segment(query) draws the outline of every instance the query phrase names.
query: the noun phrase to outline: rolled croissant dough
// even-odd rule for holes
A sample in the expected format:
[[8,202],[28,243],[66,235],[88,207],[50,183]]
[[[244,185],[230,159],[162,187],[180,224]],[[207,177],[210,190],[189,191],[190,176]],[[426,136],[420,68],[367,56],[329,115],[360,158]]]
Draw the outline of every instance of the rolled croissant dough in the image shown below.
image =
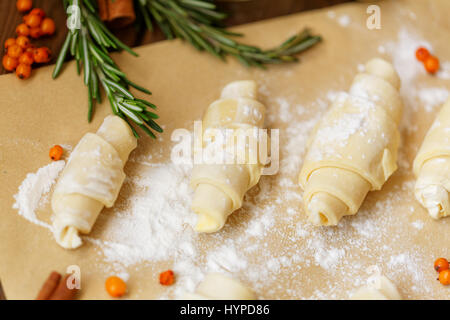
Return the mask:
[[348,94],[343,95],[337,98],[330,109],[312,133],[308,146],[308,151],[299,178],[300,184],[304,190],[304,200],[305,210],[311,222],[318,225],[336,225],[343,216],[355,214],[359,209],[367,193],[372,190],[379,190],[389,177],[397,168],[397,152],[400,141],[398,126],[402,111],[402,103],[398,92],[400,81],[391,64],[381,59],[372,59],[366,64],[364,73],[358,74],[355,78]]
[[125,178],[123,168],[130,153],[136,146],[137,142],[126,122],[117,116],[107,116],[96,134],[88,133],[82,138],[73,151],[55,187],[51,202],[52,207],[55,217],[53,224],[56,241],[65,248],[75,248],[81,245],[81,239],[78,234],[80,232],[85,234],[90,232],[103,206],[112,207],[116,199]]
[[414,161],[413,169],[417,179],[415,187],[415,195],[417,199],[428,211],[431,217],[438,219],[450,215],[450,202],[449,198],[450,186],[450,98],[443,106],[427,134],[418,152]]
[[389,279],[382,275],[376,275],[368,284],[367,286],[361,288],[357,291],[351,296],[351,300],[402,300],[402,298],[396,287]]
[[181,298],[188,300],[255,300],[256,298],[253,292],[238,281],[222,274],[216,273],[213,273],[206,275],[204,279],[198,286],[195,293],[187,293]]
[[[217,164],[200,163],[195,165],[192,173],[191,186],[195,191],[192,203],[192,210],[198,214],[197,232],[215,232],[222,228],[230,214],[241,207],[244,195],[249,189],[258,183],[261,175],[262,166],[258,161],[254,162],[246,161],[245,163]],[[230,129],[239,132],[239,130],[253,130],[262,127],[264,123],[265,107],[256,100],[257,94],[257,87],[255,81],[238,81],[228,84],[222,91],[221,98],[210,105],[203,118],[203,125],[205,129]],[[236,152],[246,152],[245,148]],[[248,156],[242,156],[248,160]],[[207,146],[206,142],[201,144]]]

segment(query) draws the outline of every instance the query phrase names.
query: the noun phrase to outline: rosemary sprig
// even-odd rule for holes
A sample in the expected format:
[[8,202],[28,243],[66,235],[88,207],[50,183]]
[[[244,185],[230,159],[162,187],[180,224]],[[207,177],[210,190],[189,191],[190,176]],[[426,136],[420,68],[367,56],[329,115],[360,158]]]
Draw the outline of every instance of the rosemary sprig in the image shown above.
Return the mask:
[[53,74],[54,79],[61,73],[63,63],[67,55],[74,57],[79,75],[83,67],[84,82],[88,90],[88,122],[92,120],[94,105],[94,100],[101,102],[100,85],[102,86],[110,103],[113,113],[122,118],[129,124],[135,136],[140,137],[131,123],[137,125],[148,135],[155,138],[153,131],[162,132],[162,128],[154,121],[159,116],[148,109],[156,109],[155,105],[145,100],[136,98],[128,89],[131,87],[150,95],[150,91],[130,81],[113,60],[108,50],[122,49],[137,57],[137,54],[113,35],[98,17],[96,0],[63,0],[66,10],[70,5],[80,9],[69,12],[69,20],[74,15],[79,15],[79,29],[74,28],[69,30],[66,38],[57,60]]
[[313,35],[306,29],[293,36],[276,48],[268,50],[263,50],[257,47],[246,45],[235,40],[234,38],[243,35],[231,32],[220,26],[221,22],[226,18],[226,14],[219,12],[213,2],[205,0],[136,0],[135,5],[141,13],[146,26],[152,32],[154,22],[158,25],[167,39],[179,38],[187,41],[200,51],[206,51],[223,60],[228,55],[233,56],[246,66],[252,66],[263,67],[267,64],[276,64],[297,61],[296,54],[307,49],[321,41],[321,37]]

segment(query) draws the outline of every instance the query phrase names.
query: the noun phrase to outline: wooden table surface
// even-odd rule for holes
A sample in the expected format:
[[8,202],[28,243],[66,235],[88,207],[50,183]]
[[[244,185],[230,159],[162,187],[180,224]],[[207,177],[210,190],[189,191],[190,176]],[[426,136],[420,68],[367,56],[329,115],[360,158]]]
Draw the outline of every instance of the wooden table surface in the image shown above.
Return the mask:
[[[316,9],[345,2],[349,2],[353,0],[262,0],[234,1],[216,0],[222,11],[229,13],[230,17],[226,21],[226,26],[231,26],[251,22],[308,10]],[[55,20],[56,30],[54,36],[33,40],[33,43],[38,46],[48,46],[54,54],[49,64],[54,63],[58,53],[64,41],[67,30],[65,26],[66,22],[66,16],[61,0],[33,0],[34,7],[42,8],[48,16]],[[7,38],[16,37],[15,30],[16,26],[21,23],[23,14],[17,11],[15,4],[16,0],[0,0],[0,42],[2,45]],[[134,25],[114,32],[123,42],[132,47],[163,40],[163,35],[158,31],[152,34],[144,30],[137,31]],[[0,282],[0,300],[5,298]],[[2,65],[0,66],[0,74],[6,73]]]

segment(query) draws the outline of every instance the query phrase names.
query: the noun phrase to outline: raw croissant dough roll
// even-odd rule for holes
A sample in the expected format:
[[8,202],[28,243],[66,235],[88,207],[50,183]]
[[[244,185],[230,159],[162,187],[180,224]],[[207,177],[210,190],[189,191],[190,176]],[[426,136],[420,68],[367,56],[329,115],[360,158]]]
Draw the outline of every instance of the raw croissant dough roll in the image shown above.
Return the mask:
[[389,177],[397,168],[397,151],[400,138],[398,128],[402,110],[402,104],[399,94],[400,81],[391,64],[381,59],[372,59],[365,65],[365,72],[356,76],[350,89],[349,93],[338,98],[315,129],[309,141],[307,154],[299,178],[300,184],[304,191],[304,201],[305,209],[310,221],[317,225],[336,225],[343,216],[355,214],[359,209],[365,197],[370,190],[379,190]]
[[89,233],[103,207],[112,207],[117,197],[125,177],[123,169],[130,153],[137,145],[137,141],[127,123],[118,116],[107,116],[96,134],[88,133],[81,139],[72,153],[56,185],[52,198],[51,203],[55,218],[53,222],[55,239],[62,247],[70,249],[79,247],[82,242],[78,233]]
[[414,161],[413,169],[417,179],[415,187],[415,195],[417,199],[428,211],[435,220],[450,215],[450,201],[449,197],[450,187],[450,98],[443,106],[432,126],[431,126]]
[[[244,195],[251,188],[258,183],[261,175],[262,165],[256,160],[253,164],[247,162],[243,164],[195,164],[192,174],[191,186],[195,191],[192,203],[192,210],[198,214],[196,230],[200,232],[215,232],[222,228],[230,214],[241,207]],[[222,90],[221,98],[210,105],[203,119],[203,129],[213,128],[222,129],[236,129],[250,130],[264,127],[265,106],[257,101],[257,89],[255,81],[237,81],[229,84]],[[245,152],[245,150],[238,150],[238,152]]]
[[195,293],[188,293],[183,296],[183,300],[257,300],[253,292],[238,281],[224,275],[216,273],[212,273],[207,275],[203,281],[197,288]]
[[361,288],[351,296],[350,300],[402,300],[401,296],[394,284],[387,278],[381,275],[377,275],[375,279],[366,286]]

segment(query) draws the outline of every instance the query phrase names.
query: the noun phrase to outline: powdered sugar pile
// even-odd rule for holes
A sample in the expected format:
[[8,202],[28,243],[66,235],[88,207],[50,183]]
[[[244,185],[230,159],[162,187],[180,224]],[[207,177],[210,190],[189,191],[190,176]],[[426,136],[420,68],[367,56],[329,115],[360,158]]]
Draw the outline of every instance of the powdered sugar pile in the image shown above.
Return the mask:
[[142,172],[139,177],[129,177],[126,183],[128,188],[134,190],[127,200],[128,205],[126,209],[116,208],[101,217],[104,226],[101,236],[102,242],[88,236],[90,241],[100,245],[106,261],[120,263],[125,267],[152,260],[159,261],[170,258],[178,254],[184,254],[195,258],[195,249],[193,245],[194,237],[194,232],[190,226],[195,223],[195,215],[189,210],[191,191],[188,184],[189,180],[187,175],[190,170],[189,166],[181,166],[169,164],[151,166]]
[[18,210],[19,214],[29,221],[33,223],[52,230],[52,226],[36,217],[36,213],[44,196],[49,193],[51,187],[54,183],[60,172],[65,167],[65,161],[61,160],[60,161],[51,162],[51,163],[41,168],[35,173],[29,173],[19,187],[18,193],[14,196],[15,202],[13,208]]

